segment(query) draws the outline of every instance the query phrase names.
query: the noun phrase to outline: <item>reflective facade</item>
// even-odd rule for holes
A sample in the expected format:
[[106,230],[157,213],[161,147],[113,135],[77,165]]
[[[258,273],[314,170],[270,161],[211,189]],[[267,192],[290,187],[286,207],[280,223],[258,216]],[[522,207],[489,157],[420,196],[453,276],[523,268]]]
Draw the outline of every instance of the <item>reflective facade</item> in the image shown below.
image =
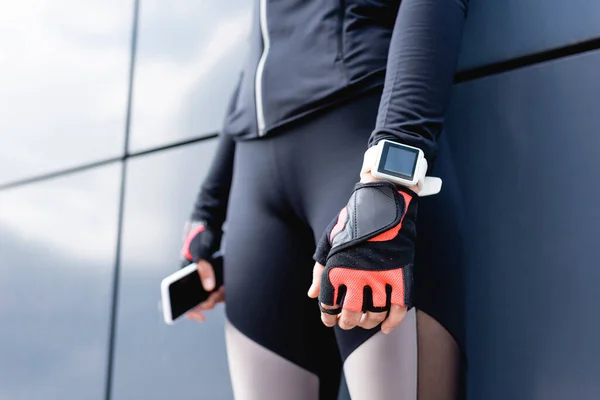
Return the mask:
[[122,237],[121,270],[114,367],[113,399],[137,399],[202,398],[224,400],[232,398],[225,355],[222,306],[215,312],[207,313],[207,322],[200,324],[185,319],[172,326],[165,325],[158,307],[158,284],[161,279],[173,272],[179,261],[183,224],[188,216],[201,179],[208,168],[216,139],[198,143],[128,160]]
[[249,33],[252,1],[242,0],[228,0],[226,4],[216,1],[178,0],[175,5],[165,0],[142,0],[139,13],[139,34],[134,82],[130,151],[138,151],[219,131],[228,101],[236,83],[245,53],[246,38]]
[[[185,321],[173,326],[164,325],[159,307],[159,284],[162,277],[177,268],[181,229],[213,154],[217,133],[243,57],[252,4],[248,1],[129,1],[23,0],[5,5],[0,17],[0,241],[0,399],[232,399],[223,335],[223,307],[209,314],[208,322],[201,325]],[[460,184],[466,244],[466,345],[469,399],[599,399],[600,348],[597,343],[600,332],[595,305],[600,303],[597,239],[600,235],[599,190],[600,115],[598,108],[600,57],[600,4],[595,0],[561,2],[554,0],[472,0],[459,70],[486,67],[483,74],[465,75],[455,87],[448,117],[444,158],[453,164]],[[548,60],[538,54],[564,48]],[[582,54],[577,48],[579,42],[590,42]],[[527,63],[505,63],[526,56]]]
[[128,89],[128,74],[133,3],[126,4],[120,0],[93,0],[82,2],[75,0],[61,0],[50,2],[42,0],[24,0],[2,4],[3,11],[0,15],[0,110],[0,184],[120,156],[123,150]]
[[2,191],[0,197],[0,397],[4,399],[103,399],[106,382],[107,360],[115,254],[117,244],[120,166],[114,164],[108,166]]

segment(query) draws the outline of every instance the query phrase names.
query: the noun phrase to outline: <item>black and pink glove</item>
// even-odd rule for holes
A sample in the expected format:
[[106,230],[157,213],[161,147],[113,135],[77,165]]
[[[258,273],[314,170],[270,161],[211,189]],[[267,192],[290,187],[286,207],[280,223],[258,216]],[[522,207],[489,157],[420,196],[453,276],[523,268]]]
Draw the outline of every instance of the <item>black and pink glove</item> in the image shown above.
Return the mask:
[[408,188],[400,187],[384,180],[370,183],[357,183],[348,203],[326,230],[317,246],[314,259],[326,267],[322,275],[318,305],[342,306],[331,310],[321,307],[322,313],[337,314],[343,309],[361,312],[381,312],[389,310],[391,304],[409,308],[413,307],[413,262],[416,237],[417,195]]
[[182,268],[193,262],[195,263],[202,259],[210,261],[215,253],[219,250],[221,241],[221,233],[210,228],[204,221],[196,220],[186,222],[184,229],[184,243],[181,252],[181,258]]

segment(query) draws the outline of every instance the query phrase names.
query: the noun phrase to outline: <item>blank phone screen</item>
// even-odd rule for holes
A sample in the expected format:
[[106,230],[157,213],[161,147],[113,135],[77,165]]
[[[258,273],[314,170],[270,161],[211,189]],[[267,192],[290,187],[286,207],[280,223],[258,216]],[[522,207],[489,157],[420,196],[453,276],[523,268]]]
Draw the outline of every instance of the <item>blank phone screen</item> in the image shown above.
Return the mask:
[[209,293],[204,290],[201,283],[197,269],[191,273],[172,283],[169,287],[169,292],[171,307],[172,319],[174,320],[182,315],[208,298]]

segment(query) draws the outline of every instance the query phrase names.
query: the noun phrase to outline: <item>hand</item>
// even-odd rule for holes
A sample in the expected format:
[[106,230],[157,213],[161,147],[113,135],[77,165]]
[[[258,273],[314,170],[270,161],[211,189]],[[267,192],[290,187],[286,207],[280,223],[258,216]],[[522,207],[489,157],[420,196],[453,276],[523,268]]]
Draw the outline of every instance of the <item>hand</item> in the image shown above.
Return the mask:
[[[377,313],[373,312],[369,312],[365,313],[352,311],[342,309],[341,313],[337,315],[333,315],[321,312],[321,320],[327,327],[332,327],[339,323],[341,329],[350,329],[354,327],[359,326],[365,329],[371,329],[382,323],[381,329],[384,334],[388,334],[401,323],[408,309],[404,307],[395,304],[391,304],[389,313],[381,312]],[[325,266],[321,265],[320,263],[316,262],[313,269],[313,282],[308,292],[308,296],[312,298],[317,298],[320,293],[320,284]],[[340,306],[329,306],[321,304],[324,309],[335,310]]]
[[221,241],[221,235],[220,230],[213,229],[203,221],[199,220],[193,220],[186,222],[184,228],[184,242],[181,251],[181,266],[182,268],[193,262],[197,263],[202,260],[210,259],[213,254],[219,249]]
[[[203,221],[188,221],[184,228],[184,243],[181,252],[181,266],[184,267],[193,262],[197,264],[199,274],[202,285],[205,290],[209,292],[214,291],[216,283],[214,269],[212,265],[206,260],[210,258],[219,247],[221,237],[219,232],[214,231]],[[218,290],[210,294],[207,300],[197,306],[186,314],[187,318],[201,322],[204,322],[206,318],[202,311],[213,309],[216,304],[224,301],[224,289],[222,285]]]
[[[186,314],[186,318],[200,322],[204,322],[206,319],[202,311],[210,310],[213,309],[216,304],[224,302],[225,298],[224,288],[222,285],[218,290],[210,294],[208,299],[197,306]],[[215,289],[215,277],[214,270],[211,264],[205,260],[200,260],[197,264],[201,282],[204,289],[209,292]]]
[[[412,264],[414,252],[417,195],[409,189],[397,188],[389,182],[379,182],[368,173],[361,176],[361,182],[371,182],[358,184],[348,204],[328,228],[320,241],[315,255],[316,263],[313,272],[313,282],[307,295],[313,298],[319,297],[322,312],[321,317],[325,325],[331,327],[338,323],[341,329],[349,329],[360,326],[366,329],[374,328],[381,323],[382,332],[387,333],[400,324],[412,302]],[[351,219],[346,218],[348,214],[353,215]]]

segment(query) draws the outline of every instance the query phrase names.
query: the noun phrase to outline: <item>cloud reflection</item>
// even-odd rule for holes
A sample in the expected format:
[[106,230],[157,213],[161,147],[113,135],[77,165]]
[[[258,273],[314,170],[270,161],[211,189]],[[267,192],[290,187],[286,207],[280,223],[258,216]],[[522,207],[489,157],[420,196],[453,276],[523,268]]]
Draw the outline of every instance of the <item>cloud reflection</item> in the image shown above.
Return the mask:
[[42,0],[23,0],[5,3],[0,18],[0,84],[2,91],[0,98],[0,182],[5,182],[108,157],[119,155],[123,145],[130,35],[133,5],[117,0],[92,1],[62,0],[50,2]]
[[245,55],[245,45],[249,31],[252,1],[238,0],[225,4],[213,1],[201,1],[185,0],[177,2],[177,6],[173,8],[167,3],[156,0],[148,0],[143,2],[140,12],[139,35],[132,121],[131,150],[138,150],[209,133],[219,129]]
[[117,235],[119,165],[112,165],[93,170],[0,192],[0,399],[103,399],[105,380],[112,286]]

